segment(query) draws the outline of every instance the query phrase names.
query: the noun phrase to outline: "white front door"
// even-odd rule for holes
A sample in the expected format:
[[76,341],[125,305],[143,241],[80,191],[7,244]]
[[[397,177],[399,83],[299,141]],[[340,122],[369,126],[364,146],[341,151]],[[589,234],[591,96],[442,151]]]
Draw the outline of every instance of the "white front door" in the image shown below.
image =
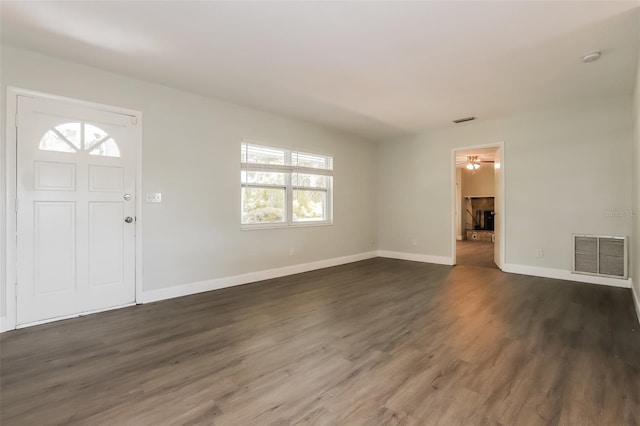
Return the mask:
[[504,230],[502,226],[503,222],[503,190],[504,186],[503,183],[504,175],[502,171],[502,150],[500,147],[496,149],[494,156],[494,196],[494,209],[495,213],[494,218],[494,261],[499,269],[503,269],[502,260],[502,252],[505,248],[502,247],[503,235]]
[[128,304],[135,301],[135,170],[136,158],[135,139],[136,131],[133,117],[64,102],[19,96],[17,116],[17,325]]

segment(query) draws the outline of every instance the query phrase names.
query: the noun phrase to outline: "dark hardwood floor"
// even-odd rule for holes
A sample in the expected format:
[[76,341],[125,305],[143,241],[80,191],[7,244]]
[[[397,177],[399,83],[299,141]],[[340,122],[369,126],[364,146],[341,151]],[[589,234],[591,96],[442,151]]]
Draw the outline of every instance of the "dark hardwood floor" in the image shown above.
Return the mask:
[[460,266],[478,266],[497,269],[497,267],[494,261],[494,244],[490,242],[485,242],[468,240],[456,241],[456,264]]
[[82,424],[87,425],[290,425],[372,425],[395,424],[418,425],[637,425],[640,421],[640,336],[629,290],[505,274],[496,269],[465,265],[453,267],[378,258],[356,263],[207,293],[113,311],[1,334],[0,403],[2,425]]

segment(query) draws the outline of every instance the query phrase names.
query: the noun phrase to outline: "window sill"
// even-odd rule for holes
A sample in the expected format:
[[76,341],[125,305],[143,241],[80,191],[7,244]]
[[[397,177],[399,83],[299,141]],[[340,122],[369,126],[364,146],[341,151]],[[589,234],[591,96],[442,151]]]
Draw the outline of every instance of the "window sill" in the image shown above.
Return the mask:
[[241,225],[240,229],[243,231],[266,230],[271,229],[281,229],[302,228],[332,226],[334,222],[314,222],[310,223],[306,223],[286,224],[285,223],[279,224],[267,224],[245,225]]

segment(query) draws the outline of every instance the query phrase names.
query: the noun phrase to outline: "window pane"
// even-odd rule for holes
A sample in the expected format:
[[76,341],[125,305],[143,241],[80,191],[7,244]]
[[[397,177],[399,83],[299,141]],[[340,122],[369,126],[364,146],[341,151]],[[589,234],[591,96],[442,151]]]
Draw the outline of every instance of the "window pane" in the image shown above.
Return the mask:
[[292,165],[297,166],[303,167],[307,167],[331,170],[333,169],[332,164],[332,158],[326,156],[294,152],[292,155]]
[[87,150],[93,146],[93,145],[107,137],[107,133],[103,130],[93,125],[89,124],[85,124],[84,127],[85,133],[84,138],[84,149]]
[[329,176],[316,175],[297,173],[292,173],[292,184],[295,188],[297,186],[308,187],[321,188],[325,188],[325,189],[329,187]]
[[285,165],[285,151],[277,149],[247,144],[243,144],[242,152],[241,153],[242,157],[241,161],[247,163],[269,164],[280,165]]
[[77,148],[81,148],[81,138],[80,123],[66,123],[55,127],[56,130],[68,141]]
[[39,147],[40,150],[49,151],[63,152],[68,153],[73,153],[77,151],[73,148],[70,144],[66,142],[58,136],[55,132],[50,130],[43,137],[40,142]]
[[289,225],[294,224],[331,223],[331,211],[333,158],[329,156],[297,152],[243,142],[241,146],[241,158],[242,224],[257,224],[281,223]]
[[294,222],[327,221],[327,191],[300,190],[293,190],[293,218]]
[[279,185],[285,186],[285,173],[273,172],[249,171],[241,170],[241,182],[244,183],[256,184]]
[[110,138],[105,142],[101,144],[96,148],[89,152],[90,155],[102,156],[111,157],[120,157],[120,152],[118,147],[116,143]]
[[285,221],[285,190],[277,188],[250,188],[244,187],[242,190],[242,224],[267,223],[280,223]]

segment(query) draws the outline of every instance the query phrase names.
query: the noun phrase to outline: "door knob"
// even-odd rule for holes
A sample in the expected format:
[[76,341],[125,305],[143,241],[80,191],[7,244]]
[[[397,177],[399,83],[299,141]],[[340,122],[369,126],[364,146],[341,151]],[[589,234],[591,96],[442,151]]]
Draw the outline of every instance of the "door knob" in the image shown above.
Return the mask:
[[123,199],[126,201],[130,201],[132,198],[133,197],[129,194],[124,194]]
[[133,218],[129,216],[127,217],[123,220],[127,223],[131,223],[133,222]]

